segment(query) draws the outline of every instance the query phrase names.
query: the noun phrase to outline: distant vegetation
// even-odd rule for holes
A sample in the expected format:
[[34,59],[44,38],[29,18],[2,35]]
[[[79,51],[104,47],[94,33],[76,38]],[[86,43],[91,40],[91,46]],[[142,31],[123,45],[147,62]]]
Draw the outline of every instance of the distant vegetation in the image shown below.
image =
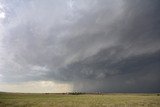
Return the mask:
[[78,92],[74,92],[72,93],[59,93],[55,94],[51,93],[37,94],[33,94],[15,93],[0,93],[0,107],[160,107],[160,94],[124,94],[122,93],[116,94],[109,93],[105,94],[97,93],[89,93],[91,94]]
[[80,95],[85,94],[87,93],[79,92],[71,92],[66,94],[73,95]]

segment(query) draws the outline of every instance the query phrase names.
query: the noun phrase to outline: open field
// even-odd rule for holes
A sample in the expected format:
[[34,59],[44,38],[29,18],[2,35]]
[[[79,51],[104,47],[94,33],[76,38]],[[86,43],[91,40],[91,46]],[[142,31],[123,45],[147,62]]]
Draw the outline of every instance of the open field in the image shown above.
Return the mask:
[[160,107],[160,98],[159,94],[117,94],[86,94],[76,95],[50,94],[33,94],[7,93],[0,93],[0,107]]

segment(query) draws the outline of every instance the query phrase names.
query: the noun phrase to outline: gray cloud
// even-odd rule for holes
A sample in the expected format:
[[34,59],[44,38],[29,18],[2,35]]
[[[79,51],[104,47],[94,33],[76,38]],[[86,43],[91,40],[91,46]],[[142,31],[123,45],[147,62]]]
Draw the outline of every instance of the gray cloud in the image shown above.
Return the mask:
[[6,18],[1,22],[4,27],[1,54],[2,63],[0,73],[3,77],[2,81],[11,82],[49,80],[68,83],[73,85],[74,90],[83,91],[123,92],[159,92],[160,72],[160,46],[160,28],[159,21],[160,23],[159,7],[160,3],[159,0],[133,0],[135,1],[127,0],[86,0],[65,0],[58,0],[60,1],[52,0],[41,1],[37,0],[23,1],[16,0],[11,2],[7,1],[1,2],[5,5]]

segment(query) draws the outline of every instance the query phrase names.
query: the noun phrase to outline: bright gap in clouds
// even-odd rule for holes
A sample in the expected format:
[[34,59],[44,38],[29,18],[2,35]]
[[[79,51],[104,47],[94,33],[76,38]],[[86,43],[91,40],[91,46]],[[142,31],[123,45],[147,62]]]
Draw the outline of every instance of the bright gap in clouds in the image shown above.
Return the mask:
[[5,14],[4,9],[1,3],[0,5],[0,19],[4,19],[5,18]]
[[3,12],[0,13],[0,18],[3,19],[5,18],[5,13]]
[[14,83],[1,83],[0,81],[0,91],[9,92],[16,92],[31,93],[62,93],[71,92],[72,90],[72,86],[68,84],[64,83],[56,83],[52,81],[30,81],[30,82]]

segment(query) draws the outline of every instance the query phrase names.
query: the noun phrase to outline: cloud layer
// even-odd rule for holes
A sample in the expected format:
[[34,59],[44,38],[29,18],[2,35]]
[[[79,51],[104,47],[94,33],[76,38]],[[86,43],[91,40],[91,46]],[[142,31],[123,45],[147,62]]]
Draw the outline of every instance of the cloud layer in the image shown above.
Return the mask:
[[160,81],[160,38],[160,24],[159,26],[160,19],[159,8],[160,4],[159,0],[79,0],[27,0],[29,1],[18,0],[10,1],[6,0],[0,2],[3,7],[3,13],[5,13],[5,18],[0,19],[1,36],[0,51],[0,77],[0,81],[10,83],[36,81],[54,81],[62,83],[72,84],[75,91],[96,92],[160,92],[160,85],[158,84]]

